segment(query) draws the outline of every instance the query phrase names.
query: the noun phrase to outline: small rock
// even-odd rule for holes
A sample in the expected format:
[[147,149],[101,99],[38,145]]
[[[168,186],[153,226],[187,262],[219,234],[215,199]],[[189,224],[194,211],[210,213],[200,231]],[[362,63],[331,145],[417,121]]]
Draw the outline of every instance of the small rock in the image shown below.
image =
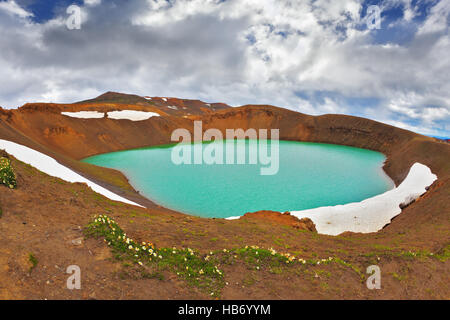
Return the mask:
[[297,229],[303,230],[307,230],[313,232],[317,232],[315,225],[311,219],[307,218],[301,218],[298,223],[294,223],[293,227]]
[[71,241],[73,245],[78,246],[82,245],[83,241],[83,240],[82,236],[81,238],[78,238]]

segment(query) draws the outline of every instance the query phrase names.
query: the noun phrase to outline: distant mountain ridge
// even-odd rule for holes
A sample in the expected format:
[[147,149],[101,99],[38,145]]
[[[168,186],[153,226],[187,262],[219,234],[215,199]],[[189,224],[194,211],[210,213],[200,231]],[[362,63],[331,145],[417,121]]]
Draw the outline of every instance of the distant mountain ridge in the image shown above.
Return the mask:
[[145,103],[149,103],[149,101],[142,97],[137,95],[131,94],[127,94],[109,91],[95,98],[81,101],[75,103],[75,104],[98,103],[102,102],[109,103],[121,103],[126,104]]
[[120,93],[109,91],[95,98],[74,103],[73,105],[90,105],[111,104],[132,105],[144,107],[148,106],[151,107],[161,108],[163,112],[171,115],[175,115],[179,116],[184,115],[198,115],[223,110],[232,107],[224,103],[209,103],[199,100],[174,98],[170,97],[159,97],[141,96],[133,94]]

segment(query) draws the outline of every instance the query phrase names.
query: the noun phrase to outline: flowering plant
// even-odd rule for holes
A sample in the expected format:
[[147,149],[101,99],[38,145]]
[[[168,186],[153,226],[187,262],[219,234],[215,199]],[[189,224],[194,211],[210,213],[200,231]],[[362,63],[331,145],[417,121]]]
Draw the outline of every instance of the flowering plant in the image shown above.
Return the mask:
[[2,157],[0,157],[0,184],[1,184],[5,185],[11,189],[17,188],[17,184],[15,175],[11,166],[10,160],[6,158]]
[[153,243],[146,241],[139,242],[128,237],[127,235],[113,219],[105,215],[97,215],[87,228],[87,236],[103,237],[108,246],[112,248],[116,255],[120,255],[121,259],[125,259],[130,260],[145,270],[163,270],[167,269],[176,272],[177,275],[184,278],[189,282],[208,291],[215,297],[223,286],[223,273],[215,262],[211,260],[202,258],[197,252],[190,248],[157,248]]

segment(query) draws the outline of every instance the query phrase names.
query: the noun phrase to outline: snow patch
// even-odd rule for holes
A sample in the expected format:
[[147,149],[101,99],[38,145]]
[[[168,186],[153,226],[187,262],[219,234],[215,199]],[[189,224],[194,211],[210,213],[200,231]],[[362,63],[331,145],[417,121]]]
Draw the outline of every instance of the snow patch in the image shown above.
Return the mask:
[[411,168],[405,180],[399,186],[380,195],[359,202],[342,205],[318,208],[300,211],[292,211],[291,215],[301,218],[309,218],[314,222],[319,233],[331,235],[337,235],[346,231],[366,233],[374,232],[378,231],[391,222],[394,217],[401,213],[401,206],[409,204],[426,192],[426,188],[430,186],[437,178],[426,165],[415,163]]
[[121,202],[141,207],[142,206],[117,195],[102,187],[94,183],[57,162],[56,160],[39,152],[25,146],[12,142],[0,139],[0,149],[4,149],[5,151],[21,161],[28,164],[49,175],[60,178],[66,181],[73,183],[77,182],[81,183],[85,183],[94,191],[112,200]]
[[97,119],[102,118],[104,117],[104,113],[95,111],[82,111],[78,112],[61,112],[61,114],[69,117],[85,119]]
[[240,216],[234,216],[226,218],[226,220],[237,220],[241,218]]
[[167,98],[162,98],[163,101],[167,102]]
[[[149,112],[130,110],[124,110],[120,111],[116,111],[108,112],[107,114],[110,119],[118,120],[125,119],[135,121],[139,121],[146,120],[152,117],[161,116],[157,113],[153,112]],[[90,119],[99,119],[104,117],[104,113],[95,111],[82,111],[78,112],[61,112],[61,114],[67,116],[75,118]]]
[[147,96],[145,96],[144,99],[148,100],[152,100],[152,98]]
[[178,110],[178,107],[176,106],[168,106],[166,107],[174,110]]
[[120,111],[115,111],[109,112],[107,113],[108,117],[108,118],[118,120],[124,119],[134,121],[139,121],[146,120],[152,117],[157,117],[161,116],[157,113],[153,112],[149,112],[130,110],[124,110]]
[[[365,233],[376,232],[382,229],[386,225],[390,223],[393,218],[401,213],[401,208],[400,208],[413,202],[426,192],[426,188],[430,186],[437,178],[426,165],[415,163],[411,168],[406,178],[399,186],[380,195],[359,202],[342,205],[323,207],[299,211],[291,211],[291,215],[300,218],[310,218],[315,224],[318,233],[332,235],[337,235],[347,231]],[[241,217],[230,217],[226,220],[233,220],[238,219]]]

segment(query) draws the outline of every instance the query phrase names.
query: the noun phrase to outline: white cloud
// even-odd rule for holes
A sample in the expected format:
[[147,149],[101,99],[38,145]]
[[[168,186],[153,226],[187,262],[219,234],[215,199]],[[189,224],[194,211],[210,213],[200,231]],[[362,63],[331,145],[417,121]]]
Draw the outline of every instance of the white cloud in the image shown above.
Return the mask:
[[423,126],[418,126],[409,124],[401,121],[391,120],[387,120],[383,121],[380,121],[385,123],[396,127],[415,132],[418,132],[426,135],[435,136],[440,136],[442,135],[442,131],[431,128],[433,127]]
[[4,1],[0,2],[0,11],[3,11],[11,15],[16,15],[22,18],[26,18],[31,17],[34,15],[21,7],[13,0],[7,0],[9,1]]
[[448,31],[449,26],[448,21],[450,13],[450,0],[441,0],[432,8],[428,17],[423,25],[419,28],[419,34],[424,34],[428,33],[439,32],[447,30]]
[[450,110],[445,108],[439,107],[441,108],[426,108],[422,110],[422,117],[421,117],[425,122],[429,123],[433,123],[433,121],[438,120],[442,120],[447,118],[450,117]]
[[84,4],[87,6],[96,6],[101,4],[102,0],[84,0]]

